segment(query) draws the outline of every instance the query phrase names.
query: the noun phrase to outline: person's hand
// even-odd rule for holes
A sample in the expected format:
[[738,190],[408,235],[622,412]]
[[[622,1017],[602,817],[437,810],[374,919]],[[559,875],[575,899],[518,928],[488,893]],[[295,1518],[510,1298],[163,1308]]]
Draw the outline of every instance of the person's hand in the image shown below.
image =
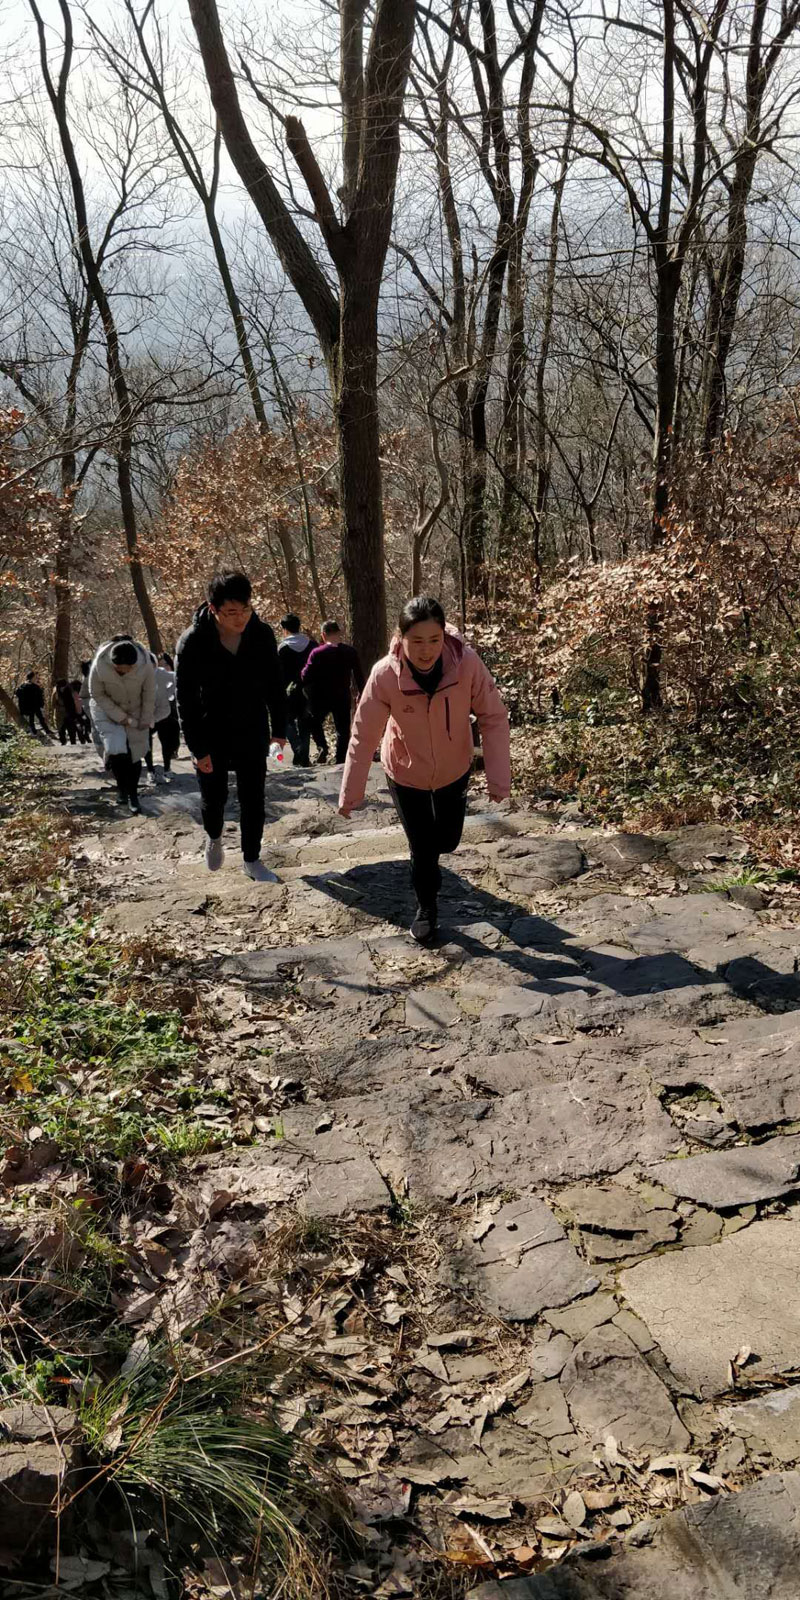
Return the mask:
[[286,748],[287,740],[285,737],[275,737],[273,742],[279,745],[282,750]]
[[352,811],[352,807],[344,806],[338,806],[338,814],[346,819],[350,818]]
[[507,796],[491,790],[489,792],[489,802],[498,804],[501,803],[508,798]]
[[206,774],[211,774],[213,770],[213,763],[210,755],[206,755],[200,758],[194,758],[194,765],[196,770],[200,773]]

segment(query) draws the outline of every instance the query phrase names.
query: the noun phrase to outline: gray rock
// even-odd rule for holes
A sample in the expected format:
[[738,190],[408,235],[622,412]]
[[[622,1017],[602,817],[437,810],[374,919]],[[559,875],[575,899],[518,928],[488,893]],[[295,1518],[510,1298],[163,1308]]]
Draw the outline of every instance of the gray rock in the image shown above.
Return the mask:
[[753,914],[717,896],[705,893],[655,897],[650,901],[651,915],[640,927],[631,930],[628,937],[635,948],[643,953],[660,953],[672,949],[683,953],[696,952],[711,940],[728,939],[749,931],[753,925]]
[[536,1434],[548,1439],[572,1432],[571,1421],[563,1393],[557,1381],[553,1380],[536,1384],[530,1398],[514,1412],[514,1423],[528,1427]]
[[741,1146],[713,1153],[691,1156],[683,1160],[663,1162],[650,1169],[652,1176],[672,1193],[710,1207],[725,1209],[783,1195],[800,1186],[800,1135],[770,1139],[762,1145]]
[[636,1452],[685,1450],[691,1438],[680,1420],[665,1386],[633,1343],[619,1327],[607,1325],[591,1331],[574,1352],[564,1369],[560,1380],[574,1424],[594,1443],[601,1443],[610,1432],[624,1449]]
[[244,952],[228,957],[222,964],[223,974],[242,978],[246,983],[259,986],[284,982],[292,972],[299,971],[302,976],[332,984],[336,987],[337,999],[341,1004],[356,1003],[368,992],[375,979],[375,966],[365,942],[358,937],[347,936],[340,938],[331,937],[317,943]]
[[604,1560],[588,1560],[578,1554],[537,1576],[504,1582],[482,1583],[470,1592],[470,1600],[797,1600],[797,1573],[800,1566],[800,1473],[786,1473],[767,1478],[735,1495],[718,1497],[672,1513],[646,1531],[645,1542],[637,1542]]
[[558,1193],[558,1203],[581,1227],[623,1234],[649,1233],[653,1238],[667,1240],[671,1237],[671,1225],[677,1220],[672,1212],[647,1210],[640,1204],[634,1191],[619,1185],[603,1187],[585,1185],[572,1185]]
[[586,845],[586,852],[591,863],[598,862],[607,868],[610,873],[616,876],[623,876],[631,873],[643,864],[652,862],[664,852],[663,842],[642,834],[620,833],[607,835],[595,835]]
[[307,1133],[243,1151],[232,1160],[228,1154],[223,1160],[203,1158],[198,1165],[206,1175],[206,1184],[229,1191],[240,1198],[241,1203],[267,1210],[276,1203],[292,1202],[309,1215],[331,1217],[385,1210],[392,1205],[392,1196],[373,1161],[358,1142],[340,1131],[317,1134]]
[[571,1353],[573,1346],[572,1341],[563,1333],[554,1333],[549,1339],[535,1339],[527,1352],[527,1358],[532,1373],[536,1378],[547,1379],[558,1377]]
[[453,1263],[456,1276],[466,1279],[478,1300],[495,1313],[514,1321],[531,1321],[544,1307],[564,1304],[596,1287],[597,1283],[566,1238],[563,1230],[543,1202],[527,1200],[504,1206],[497,1214],[494,1227],[479,1244],[468,1242]]
[[572,1341],[581,1341],[594,1328],[610,1321],[620,1309],[612,1295],[604,1292],[597,1292],[564,1309],[547,1309],[544,1314],[545,1320],[554,1330],[565,1333]]
[[643,1060],[656,1082],[670,1088],[701,1084],[719,1099],[725,1111],[743,1128],[760,1128],[800,1119],[800,1013],[793,1013],[727,1020],[694,1039],[677,1036],[670,1042],[645,1053]]
[[56,1546],[59,1522],[62,1541],[67,1533],[66,1522],[62,1520],[61,1501],[67,1499],[66,1480],[79,1468],[81,1454],[75,1413],[63,1407],[22,1403],[0,1410],[0,1521],[4,1546],[16,1556],[30,1554],[38,1560]]
[[670,859],[678,866],[687,867],[709,860],[724,861],[742,859],[748,852],[747,842],[733,831],[717,824],[689,825],[666,836],[666,848]]
[[796,1384],[767,1393],[763,1393],[751,1400],[720,1408],[719,1419],[728,1428],[758,1452],[768,1451],[779,1463],[790,1464],[800,1459],[800,1385]]
[[585,869],[585,858],[579,845],[572,841],[545,838],[520,838],[504,842],[500,847],[495,858],[495,869],[505,882],[517,892],[527,894],[539,889],[553,888],[576,877]]
[[765,894],[754,885],[749,884],[735,885],[728,890],[729,897],[733,903],[749,910],[757,912],[763,910],[767,903]]
[[482,1437],[480,1451],[476,1451],[470,1433],[463,1429],[449,1429],[445,1436],[448,1453],[456,1456],[458,1472],[468,1481],[472,1491],[486,1495],[504,1494],[523,1504],[530,1504],[557,1487],[559,1477],[567,1479],[578,1466],[591,1466],[590,1451],[571,1433],[548,1440],[504,1417],[495,1419]]
[[704,1248],[670,1252],[636,1265],[621,1274],[621,1288],[630,1307],[646,1323],[682,1388],[707,1399],[728,1389],[728,1362],[746,1343],[759,1359],[758,1371],[765,1372],[790,1370],[796,1367],[800,1348],[800,1305],[796,1291],[800,1268],[800,1226],[789,1218],[762,1221]]
[[463,1019],[459,1007],[447,992],[434,986],[412,991],[406,998],[406,1026],[417,1029],[433,1031],[444,1030]]

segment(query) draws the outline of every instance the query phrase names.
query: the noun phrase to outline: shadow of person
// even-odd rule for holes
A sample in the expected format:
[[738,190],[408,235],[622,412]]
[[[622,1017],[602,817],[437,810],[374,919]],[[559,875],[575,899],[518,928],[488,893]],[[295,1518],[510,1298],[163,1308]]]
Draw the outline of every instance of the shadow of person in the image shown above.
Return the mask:
[[[556,996],[571,989],[581,989],[589,1002],[609,992],[631,1002],[691,989],[699,999],[737,996],[770,1013],[800,1007],[800,976],[782,974],[752,955],[703,967],[674,948],[639,953],[611,948],[592,948],[548,918],[531,913],[529,909],[464,880],[453,869],[443,868],[440,900],[440,934],[437,949],[456,958],[459,950],[474,964],[478,978],[482,960],[490,965],[492,980],[502,986],[502,970],[507,972],[509,986]],[[408,880],[408,861],[404,858],[355,865],[343,872],[331,871],[303,874],[304,883],[375,920],[407,931],[416,903]],[[496,937],[505,934],[511,943]]]

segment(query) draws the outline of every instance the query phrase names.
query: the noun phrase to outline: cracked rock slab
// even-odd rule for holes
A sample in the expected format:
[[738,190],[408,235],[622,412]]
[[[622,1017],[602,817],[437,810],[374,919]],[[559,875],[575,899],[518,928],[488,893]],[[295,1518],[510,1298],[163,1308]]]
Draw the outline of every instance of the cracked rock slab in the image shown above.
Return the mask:
[[741,1403],[721,1408],[719,1412],[720,1421],[735,1435],[745,1440],[749,1446],[757,1452],[767,1451],[781,1464],[790,1464],[800,1459],[800,1385],[794,1384]]
[[393,1198],[376,1166],[359,1144],[336,1131],[296,1140],[277,1141],[270,1149],[256,1148],[244,1153],[238,1161],[217,1165],[204,1162],[205,1187],[229,1191],[237,1202],[264,1209],[278,1203],[292,1202],[309,1215],[328,1218],[389,1209]]
[[725,1112],[743,1128],[760,1128],[800,1118],[800,1014],[795,1011],[784,1014],[735,1019],[699,1032],[697,1039],[677,1038],[644,1054],[643,1061],[657,1083],[672,1088],[702,1085],[720,1100]]
[[574,1423],[594,1444],[602,1442],[610,1432],[625,1451],[640,1452],[681,1451],[687,1448],[691,1438],[679,1417],[666,1387],[622,1329],[610,1323],[591,1331],[576,1349],[563,1370],[560,1382]]
[[574,1555],[544,1574],[510,1581],[482,1583],[470,1592],[470,1600],[797,1600],[800,1563],[800,1473],[784,1473],[768,1477],[738,1494],[705,1501],[668,1515],[655,1527],[652,1540],[640,1548],[631,1546],[600,1561]]
[[661,1163],[650,1169],[652,1177],[675,1195],[717,1209],[731,1208],[784,1195],[800,1186],[800,1135],[775,1137],[762,1145],[739,1146],[723,1151],[692,1156],[682,1160]]
[[705,1247],[670,1252],[632,1267],[621,1274],[620,1286],[628,1304],[650,1330],[682,1389],[707,1399],[729,1388],[729,1361],[745,1343],[758,1359],[758,1369],[751,1365],[749,1371],[779,1372],[796,1367],[800,1350],[800,1299],[796,1288],[800,1277],[800,1225],[789,1218],[762,1221]]
[[480,1243],[468,1243],[458,1254],[453,1265],[456,1276],[467,1280],[473,1293],[490,1310],[513,1321],[530,1321],[545,1307],[564,1305],[597,1287],[597,1281],[567,1240],[563,1229],[542,1200],[522,1200],[503,1207],[497,1214],[494,1227]]
[[460,1009],[454,1000],[441,988],[432,986],[415,990],[407,995],[405,1011],[406,1027],[430,1031],[446,1030],[463,1019]]

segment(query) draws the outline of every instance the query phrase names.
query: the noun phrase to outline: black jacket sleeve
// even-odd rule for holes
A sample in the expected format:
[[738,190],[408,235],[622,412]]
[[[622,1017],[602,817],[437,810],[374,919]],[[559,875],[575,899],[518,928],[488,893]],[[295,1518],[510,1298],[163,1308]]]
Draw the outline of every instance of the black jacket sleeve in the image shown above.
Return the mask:
[[269,713],[272,738],[282,739],[286,737],[286,727],[287,715],[286,694],[275,636],[268,624],[263,623],[263,644],[266,699]]
[[176,700],[183,737],[190,753],[199,760],[210,753],[210,731],[204,707],[201,685],[200,659],[202,647],[195,634],[190,631],[179,641],[176,662]]

